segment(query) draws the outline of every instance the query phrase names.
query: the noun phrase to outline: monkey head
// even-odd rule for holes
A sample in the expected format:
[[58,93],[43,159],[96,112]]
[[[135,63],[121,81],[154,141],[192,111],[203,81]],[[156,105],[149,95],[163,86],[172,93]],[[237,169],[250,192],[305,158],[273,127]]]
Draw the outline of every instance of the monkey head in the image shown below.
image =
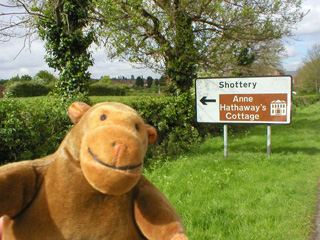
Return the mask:
[[73,150],[73,152],[78,152],[80,164],[81,168],[86,179],[93,188],[105,194],[114,195],[124,194],[132,189],[140,179],[142,173],[143,161],[148,145],[156,141],[157,135],[156,130],[151,126],[147,125],[134,109],[120,103],[101,103],[91,107],[83,102],[75,102],[68,109],[70,119],[76,124],[70,132],[75,145],[80,150]]

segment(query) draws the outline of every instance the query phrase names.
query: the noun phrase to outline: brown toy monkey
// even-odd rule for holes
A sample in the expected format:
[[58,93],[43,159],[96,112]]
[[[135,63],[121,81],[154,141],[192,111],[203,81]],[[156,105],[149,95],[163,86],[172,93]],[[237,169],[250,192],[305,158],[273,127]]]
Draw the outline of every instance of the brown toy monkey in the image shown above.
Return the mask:
[[30,240],[60,239],[111,240],[138,240],[142,239],[161,240],[188,240],[184,228],[178,214],[170,203],[159,190],[142,175],[143,160],[148,144],[153,143],[157,137],[157,132],[153,127],[146,125],[136,111],[125,105],[118,103],[101,103],[91,107],[83,102],[75,102],[69,108],[69,116],[75,125],[66,136],[57,151],[53,154],[37,160],[14,163],[0,167],[0,216],[3,216],[3,240],[17,239]]

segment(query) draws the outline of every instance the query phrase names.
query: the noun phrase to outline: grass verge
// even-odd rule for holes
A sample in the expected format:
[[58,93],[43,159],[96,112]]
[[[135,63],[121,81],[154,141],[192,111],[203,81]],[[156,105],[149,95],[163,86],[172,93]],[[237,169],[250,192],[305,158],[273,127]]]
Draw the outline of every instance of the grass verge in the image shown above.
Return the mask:
[[266,126],[262,125],[254,127],[244,134],[236,134],[229,137],[229,159],[223,159],[223,139],[219,137],[208,139],[205,143],[182,156],[167,161],[164,165],[151,168],[146,170],[145,175],[169,198],[180,214],[186,227],[190,239],[210,240],[215,239],[241,240],[256,239],[309,239],[312,233],[313,221],[316,209],[320,171],[320,102],[308,107],[296,109],[293,115],[292,124],[272,126],[272,156],[266,156]]

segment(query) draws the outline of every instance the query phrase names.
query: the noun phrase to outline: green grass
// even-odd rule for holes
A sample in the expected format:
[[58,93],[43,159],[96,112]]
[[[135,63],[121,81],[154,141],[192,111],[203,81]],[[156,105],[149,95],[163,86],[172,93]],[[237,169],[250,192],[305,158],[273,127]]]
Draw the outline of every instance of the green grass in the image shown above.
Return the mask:
[[181,215],[190,239],[198,240],[225,239],[245,240],[252,239],[309,239],[312,233],[313,223],[312,223],[316,210],[320,169],[320,102],[303,109],[299,107],[294,111],[292,125],[282,125],[272,126],[272,156],[266,156],[266,126],[262,125],[253,127],[246,133],[229,136],[229,159],[223,159],[223,139],[219,137],[208,139],[205,143],[182,156],[167,161],[164,165],[148,169],[145,174],[169,199]]
[[147,97],[158,98],[164,97],[163,95],[155,94],[150,94],[148,95],[144,95],[143,97],[139,95],[125,96],[93,96],[89,97],[93,105],[100,102],[120,102],[126,104],[130,104],[131,102],[138,101],[142,101],[140,100]]

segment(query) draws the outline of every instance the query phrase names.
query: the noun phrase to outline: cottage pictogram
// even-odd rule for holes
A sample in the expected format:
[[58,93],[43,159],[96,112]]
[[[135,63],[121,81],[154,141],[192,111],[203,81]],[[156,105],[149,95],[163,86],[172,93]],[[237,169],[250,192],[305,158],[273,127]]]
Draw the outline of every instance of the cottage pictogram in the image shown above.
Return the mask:
[[270,105],[270,115],[273,116],[285,116],[286,114],[287,105],[285,101],[277,100],[276,101],[272,101]]

